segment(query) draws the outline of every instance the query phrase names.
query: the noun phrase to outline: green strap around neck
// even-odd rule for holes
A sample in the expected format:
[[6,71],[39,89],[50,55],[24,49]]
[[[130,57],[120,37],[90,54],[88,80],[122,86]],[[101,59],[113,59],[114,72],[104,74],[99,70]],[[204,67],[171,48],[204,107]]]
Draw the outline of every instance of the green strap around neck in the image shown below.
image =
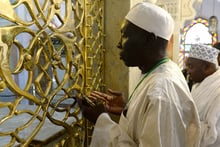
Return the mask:
[[162,59],[156,64],[146,73],[145,74],[144,76],[139,82],[136,86],[131,95],[129,96],[128,101],[129,102],[133,95],[136,90],[145,78],[155,69],[160,65],[170,60],[168,59],[170,58],[166,58]]

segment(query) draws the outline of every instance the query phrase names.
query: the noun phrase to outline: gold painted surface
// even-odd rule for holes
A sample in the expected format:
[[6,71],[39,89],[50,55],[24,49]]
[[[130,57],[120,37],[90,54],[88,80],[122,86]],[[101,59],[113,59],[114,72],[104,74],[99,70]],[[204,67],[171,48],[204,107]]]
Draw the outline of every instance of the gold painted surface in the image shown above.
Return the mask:
[[181,0],[181,18],[183,19],[183,23],[186,19],[190,19],[194,17],[195,13],[195,11],[193,7],[193,2],[194,4],[196,0]]
[[[46,119],[58,126],[62,126],[68,135],[55,146],[88,146],[92,129],[92,126],[81,117],[79,109],[76,102],[76,97],[80,98],[84,95],[88,95],[92,89],[97,89],[102,90],[103,86],[104,51],[103,46],[103,14],[104,2],[101,0],[10,0],[1,0],[0,3],[0,109],[7,109],[7,113],[4,114],[0,112],[0,140],[6,139],[5,143],[1,145],[8,147],[16,145],[23,146],[29,146],[33,141],[45,124]],[[7,129],[4,127],[12,120],[21,121],[15,119],[23,115],[28,115],[28,120],[21,125]],[[17,109],[22,104],[35,106],[35,109]],[[54,117],[55,113],[62,113],[63,117],[60,118]],[[31,133],[27,135],[21,135],[27,130],[31,130]],[[73,121],[68,121],[71,117]]]

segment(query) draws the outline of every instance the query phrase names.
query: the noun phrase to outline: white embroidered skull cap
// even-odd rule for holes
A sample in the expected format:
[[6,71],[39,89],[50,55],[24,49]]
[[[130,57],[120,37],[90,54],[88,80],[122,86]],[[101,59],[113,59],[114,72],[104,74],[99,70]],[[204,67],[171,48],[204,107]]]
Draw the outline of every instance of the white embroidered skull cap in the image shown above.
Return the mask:
[[217,57],[219,52],[220,51],[215,48],[204,44],[195,44],[191,45],[191,46],[189,54],[189,57],[198,59],[212,63],[217,64]]
[[171,40],[170,39],[173,33],[174,27],[174,21],[172,17],[167,11],[160,7],[154,4],[147,2],[141,2],[139,3],[138,3],[132,7],[126,16],[125,19],[129,21],[135,25],[147,31],[155,34],[155,35],[167,40]]

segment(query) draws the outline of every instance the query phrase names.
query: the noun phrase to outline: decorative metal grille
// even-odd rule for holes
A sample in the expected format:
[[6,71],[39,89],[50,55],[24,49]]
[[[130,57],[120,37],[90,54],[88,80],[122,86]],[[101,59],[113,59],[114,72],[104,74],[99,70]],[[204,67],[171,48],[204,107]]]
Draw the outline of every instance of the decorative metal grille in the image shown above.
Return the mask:
[[104,52],[103,43],[103,24],[104,2],[101,0],[1,0],[0,3],[0,141],[0,146],[30,146],[36,144],[44,144],[38,140],[44,132],[56,131],[54,136],[61,136],[56,132],[57,126],[60,130],[59,133],[67,134],[61,140],[56,143],[56,146],[88,146],[92,129],[91,125],[81,117],[80,110],[77,105],[76,99],[89,94],[91,90],[96,89],[102,90],[103,84]]

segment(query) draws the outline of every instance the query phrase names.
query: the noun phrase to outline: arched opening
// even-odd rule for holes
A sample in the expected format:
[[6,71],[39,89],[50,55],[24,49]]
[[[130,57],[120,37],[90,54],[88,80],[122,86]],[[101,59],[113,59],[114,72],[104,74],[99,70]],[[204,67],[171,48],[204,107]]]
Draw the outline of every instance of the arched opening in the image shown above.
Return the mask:
[[200,17],[195,19],[194,19],[190,25],[184,27],[181,33],[180,47],[179,54],[179,59],[178,63],[181,69],[182,67],[182,70],[185,66],[185,61],[188,56],[188,54],[190,50],[191,45],[194,44],[200,43],[210,45],[215,44],[213,43],[217,42],[217,35],[216,33],[210,34],[209,29],[209,25],[208,20]]

